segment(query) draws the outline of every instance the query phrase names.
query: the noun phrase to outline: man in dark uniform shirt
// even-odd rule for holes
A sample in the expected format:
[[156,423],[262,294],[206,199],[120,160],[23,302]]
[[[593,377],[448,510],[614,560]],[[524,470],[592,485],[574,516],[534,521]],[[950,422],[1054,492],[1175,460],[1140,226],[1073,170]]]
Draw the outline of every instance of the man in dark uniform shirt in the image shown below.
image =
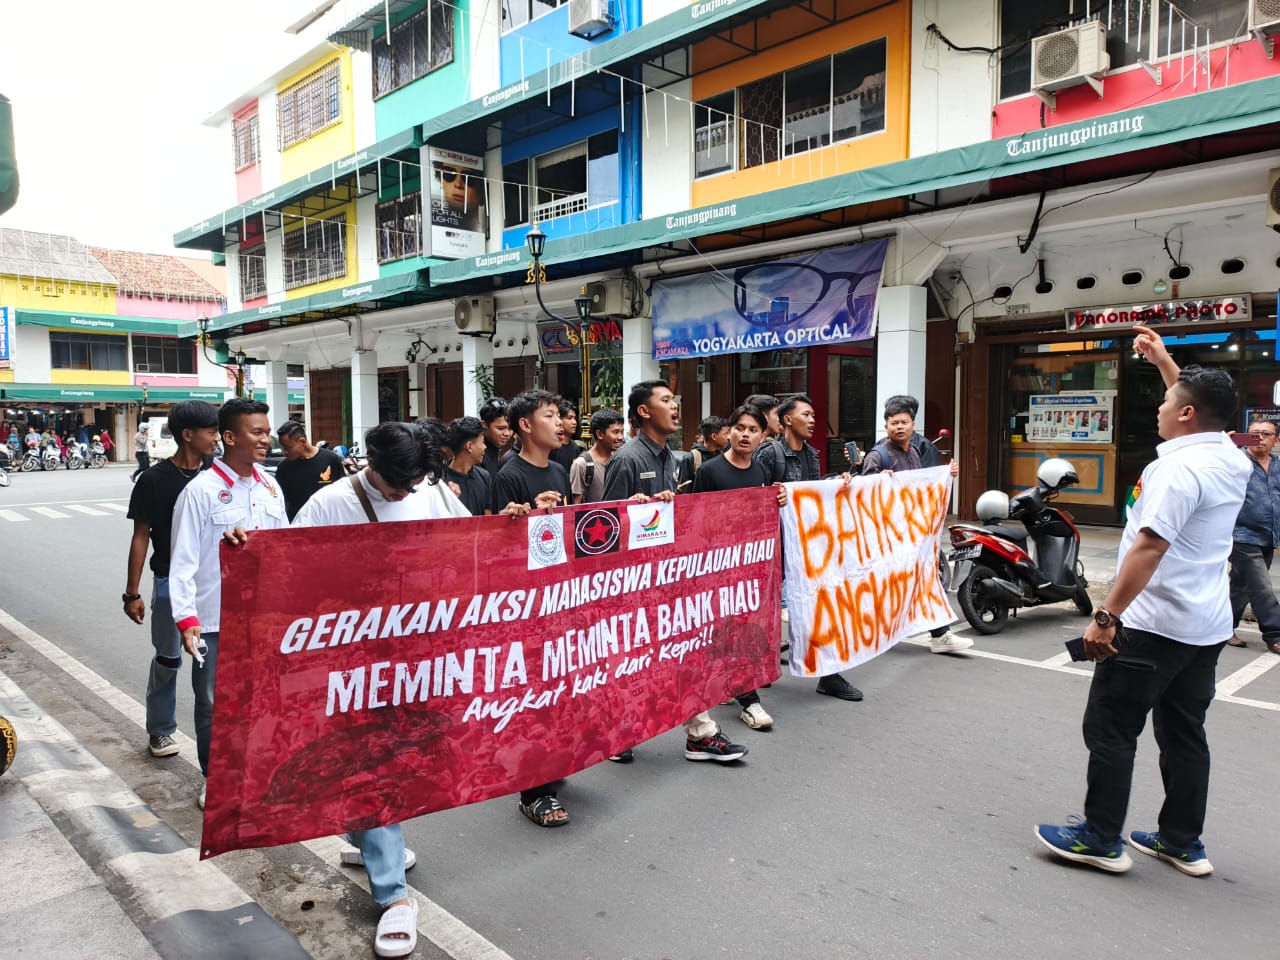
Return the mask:
[[317,490],[343,478],[345,474],[342,458],[333,451],[319,447],[309,441],[303,423],[289,419],[278,428],[277,433],[281,447],[287,459],[277,467],[276,478],[284,494],[287,514],[290,521]]
[[488,471],[481,465],[486,447],[484,439],[485,425],[476,417],[463,417],[453,420],[448,429],[447,444],[454,457],[444,472],[444,478],[473,516],[483,515],[489,510],[492,482],[492,478]]

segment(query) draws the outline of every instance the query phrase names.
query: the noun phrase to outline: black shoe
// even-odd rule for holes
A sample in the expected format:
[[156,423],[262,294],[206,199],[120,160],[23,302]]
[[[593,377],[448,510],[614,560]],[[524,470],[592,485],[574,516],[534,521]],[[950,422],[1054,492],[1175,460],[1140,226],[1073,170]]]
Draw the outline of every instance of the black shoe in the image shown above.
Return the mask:
[[838,698],[847,701],[862,701],[863,693],[840,674],[834,674],[820,678],[816,689],[817,693]]
[[693,761],[702,761],[707,760],[724,763],[738,760],[746,756],[749,751],[746,747],[731,743],[723,734],[718,732],[712,736],[698,740],[687,739],[686,743],[685,754],[686,759]]
[[618,754],[608,757],[608,761],[625,764],[633,762],[634,758],[634,754],[632,749],[627,749]]

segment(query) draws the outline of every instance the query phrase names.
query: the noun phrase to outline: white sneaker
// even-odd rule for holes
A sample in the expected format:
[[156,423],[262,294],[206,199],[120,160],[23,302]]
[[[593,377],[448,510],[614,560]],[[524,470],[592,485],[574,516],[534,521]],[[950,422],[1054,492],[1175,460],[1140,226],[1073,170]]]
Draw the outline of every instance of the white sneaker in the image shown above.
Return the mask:
[[[361,851],[351,844],[345,842],[340,852],[340,861],[343,865],[354,866],[364,866],[364,861]],[[405,870],[412,869],[416,863],[416,854],[410,849],[406,847],[404,853]]]
[[974,642],[971,638],[959,636],[948,630],[945,634],[937,637],[930,637],[930,648],[932,653],[942,654],[959,652],[974,647]]
[[206,790],[207,784],[202,784],[201,790],[197,799],[197,807],[202,810],[205,809],[206,801]]
[[783,623],[789,623],[790,620],[788,608],[783,607],[781,611],[781,619]]
[[740,715],[740,720],[753,729],[759,730],[771,727],[774,721],[760,703],[756,701],[743,709]]

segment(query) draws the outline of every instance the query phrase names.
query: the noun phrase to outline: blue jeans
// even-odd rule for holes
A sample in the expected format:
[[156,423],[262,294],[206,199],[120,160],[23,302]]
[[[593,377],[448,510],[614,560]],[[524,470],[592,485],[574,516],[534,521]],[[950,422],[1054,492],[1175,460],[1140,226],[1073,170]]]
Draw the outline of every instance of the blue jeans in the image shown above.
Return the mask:
[[151,736],[171,736],[177,731],[176,714],[176,687],[183,656],[181,637],[174,622],[169,597],[169,582],[167,577],[155,577],[152,597],[150,631],[154,654],[151,661],[145,696],[147,733]]
[[1264,642],[1270,644],[1280,640],[1280,608],[1270,578],[1270,573],[1274,552],[1272,548],[1234,541],[1230,557],[1230,575],[1229,584],[1233,618],[1233,629],[1238,625],[1246,603],[1251,605]]
[[207,775],[212,723],[218,638],[218,632],[202,633],[202,637],[208,648],[204,655],[205,662],[202,667],[193,657],[192,665],[192,686],[195,697],[194,716],[198,757],[202,774]]
[[364,831],[348,833],[349,841],[361,851],[369,881],[371,893],[378,906],[384,908],[407,897],[407,886],[405,872],[405,846],[401,826],[397,824]]

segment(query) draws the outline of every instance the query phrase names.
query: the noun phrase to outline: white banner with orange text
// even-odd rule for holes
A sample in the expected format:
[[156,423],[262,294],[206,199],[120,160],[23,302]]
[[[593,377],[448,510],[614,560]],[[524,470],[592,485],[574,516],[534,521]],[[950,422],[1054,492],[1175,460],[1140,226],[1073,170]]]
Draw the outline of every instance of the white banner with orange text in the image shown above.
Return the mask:
[[939,576],[938,557],[952,481],[947,466],[854,478],[848,485],[837,479],[787,484],[789,502],[781,509],[785,580],[791,638],[791,672],[793,676],[823,677],[872,659],[904,637],[951,623],[955,619]]

